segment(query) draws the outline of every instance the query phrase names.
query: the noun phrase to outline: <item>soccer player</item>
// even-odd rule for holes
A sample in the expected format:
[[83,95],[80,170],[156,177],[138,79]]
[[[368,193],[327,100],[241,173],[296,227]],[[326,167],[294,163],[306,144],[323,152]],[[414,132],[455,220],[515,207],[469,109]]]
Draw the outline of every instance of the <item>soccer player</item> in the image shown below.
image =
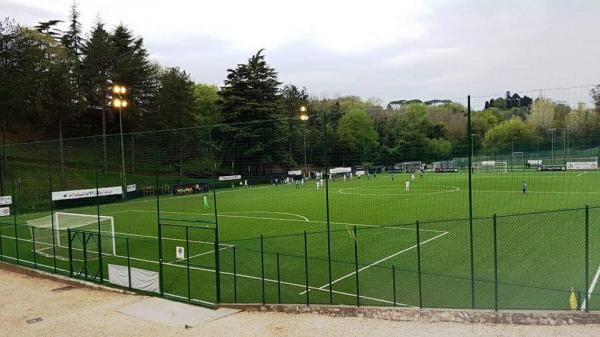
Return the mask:
[[244,187],[247,188],[248,188],[248,182],[246,178],[244,181]]
[[317,190],[319,190],[320,186],[320,181],[318,180],[317,179],[316,184]]
[[405,183],[405,191],[408,192],[410,191],[410,180],[407,179]]
[[297,179],[295,179],[295,185],[296,189],[300,189],[300,181]]
[[523,180],[522,183],[522,191],[525,196],[527,192],[527,184],[525,180]]
[[413,174],[412,172],[411,179],[412,180],[416,179],[415,178],[414,172]]
[[208,201],[208,197],[206,193],[203,197],[203,204],[205,209],[208,209],[209,207]]

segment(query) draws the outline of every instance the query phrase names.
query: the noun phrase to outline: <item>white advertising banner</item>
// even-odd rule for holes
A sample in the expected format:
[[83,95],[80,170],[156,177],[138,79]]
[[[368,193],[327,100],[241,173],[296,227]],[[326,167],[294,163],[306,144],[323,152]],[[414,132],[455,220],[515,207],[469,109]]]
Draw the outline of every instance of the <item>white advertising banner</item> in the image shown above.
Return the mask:
[[351,167],[338,167],[334,168],[331,168],[330,170],[330,174],[346,173],[350,173],[352,171]]
[[241,175],[232,175],[228,176],[219,176],[219,180],[222,181],[235,180],[239,180],[241,179]]
[[0,196],[0,205],[11,205],[12,203],[12,196]]
[[542,165],[542,160],[528,160],[527,163],[532,166],[538,166]]
[[496,161],[482,161],[481,164],[481,166],[486,167],[494,167],[496,165]]
[[8,207],[0,207],[0,217],[7,216],[11,215],[10,214],[10,208]]
[[356,172],[356,176],[360,176],[358,177],[365,175],[366,173],[366,171],[364,170],[357,170]]
[[[139,290],[159,293],[159,277],[158,272],[155,272],[137,268],[129,268],[126,266],[108,264],[109,282],[124,287],[129,287],[129,281],[131,278],[131,287]],[[131,275],[129,275],[129,270],[131,270]]]
[[288,175],[291,176],[302,175],[302,171],[300,170],[291,170],[293,171],[288,171]]
[[598,167],[598,163],[596,162],[567,162],[566,166],[567,170],[588,170],[597,169]]
[[52,201],[68,200],[88,198],[99,196],[121,195],[123,192],[122,186],[116,186],[114,187],[108,187],[98,188],[98,191],[94,188],[90,189],[86,189],[65,191],[60,191],[52,192]]
[[137,188],[136,184],[130,184],[132,185],[127,185],[126,191],[129,192],[135,192]]

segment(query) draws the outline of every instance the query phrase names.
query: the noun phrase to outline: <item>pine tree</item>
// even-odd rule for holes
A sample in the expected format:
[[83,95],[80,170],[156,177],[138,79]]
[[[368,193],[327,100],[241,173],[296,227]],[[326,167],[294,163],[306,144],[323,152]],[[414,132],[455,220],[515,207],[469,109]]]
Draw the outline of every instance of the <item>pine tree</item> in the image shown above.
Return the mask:
[[151,99],[155,94],[157,86],[157,67],[151,64],[148,59],[148,53],[143,45],[143,39],[139,37],[134,37],[132,32],[122,25],[118,25],[111,37],[111,43],[114,53],[112,73],[112,82],[117,84],[124,85],[128,88],[128,95],[129,105],[123,119],[128,125],[129,131],[143,129],[143,119],[150,106]]
[[226,163],[231,162],[237,172],[249,172],[253,166],[255,173],[261,166],[264,171],[267,165],[283,160],[287,156],[284,147],[285,141],[281,121],[274,120],[282,115],[279,94],[279,83],[276,71],[267,64],[261,50],[248,60],[248,64],[240,64],[234,69],[229,69],[225,85],[220,92],[221,121],[228,124],[221,128],[221,138]]
[[71,9],[69,27],[67,31],[62,35],[61,41],[65,47],[68,51],[71,57],[78,62],[82,54],[82,50],[84,43],[83,39],[81,35],[82,33],[81,24],[79,20],[80,16],[77,7],[78,7],[76,2],[73,2]]
[[[103,171],[106,172],[107,168],[107,146],[106,142],[107,126],[107,117],[109,110],[112,67],[114,57],[111,45],[110,34],[106,31],[102,22],[98,21],[91,33],[89,41],[85,43],[82,49],[82,63],[81,68],[82,90],[85,100],[87,113],[93,116],[97,115],[101,115],[102,127],[103,151]],[[92,116],[91,120],[98,120]]]

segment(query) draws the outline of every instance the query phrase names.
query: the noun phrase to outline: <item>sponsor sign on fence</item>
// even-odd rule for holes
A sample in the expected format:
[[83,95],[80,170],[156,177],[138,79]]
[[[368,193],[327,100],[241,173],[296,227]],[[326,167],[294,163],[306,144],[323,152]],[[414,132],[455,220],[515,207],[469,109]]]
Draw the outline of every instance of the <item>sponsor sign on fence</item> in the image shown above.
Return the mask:
[[596,162],[567,162],[566,166],[567,170],[588,170],[597,169],[598,167],[598,163]]
[[68,200],[88,198],[99,196],[119,195],[123,193],[123,190],[121,186],[116,186],[112,187],[105,187],[96,189],[94,188],[90,189],[86,189],[65,191],[60,191],[52,192],[52,200],[55,201]]
[[365,170],[357,170],[356,172],[356,176],[360,176],[359,177],[366,174]]
[[302,175],[302,171],[300,170],[291,170],[293,171],[288,171],[288,175],[291,176],[293,176]]
[[7,216],[11,215],[10,214],[10,207],[0,207],[0,217]]
[[331,168],[330,170],[330,174],[346,173],[350,173],[352,171],[351,167],[338,167],[334,168]]
[[132,185],[127,185],[126,191],[128,192],[132,192],[136,191],[137,187],[136,184],[130,184]]
[[239,180],[241,179],[241,175],[232,175],[228,176],[219,176],[219,180],[222,181],[235,180]]
[[11,205],[12,203],[12,196],[0,196],[0,205]]

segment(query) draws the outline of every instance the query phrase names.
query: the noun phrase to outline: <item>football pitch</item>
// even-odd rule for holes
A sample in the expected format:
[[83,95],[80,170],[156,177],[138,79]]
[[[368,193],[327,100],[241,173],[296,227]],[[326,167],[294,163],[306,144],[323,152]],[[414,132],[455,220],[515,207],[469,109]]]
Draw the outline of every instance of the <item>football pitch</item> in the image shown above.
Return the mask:
[[[104,250],[101,259],[94,251],[94,237],[85,251],[78,244],[69,249],[64,238],[58,248],[30,238],[34,235],[25,222],[50,213],[16,214],[16,227],[12,218],[2,218],[1,242],[3,258],[14,260],[18,254],[20,262],[43,269],[74,273],[94,278],[101,274],[108,280],[108,263],[155,271],[162,265],[162,288],[165,295],[202,304],[215,304],[219,291],[221,303],[300,303],[459,308],[540,309],[568,309],[572,289],[579,294],[580,307],[600,309],[596,284],[600,262],[600,209],[592,207],[600,205],[600,173],[589,171],[543,172],[517,170],[510,172],[476,172],[472,177],[473,220],[470,229],[467,173],[427,173],[413,178],[410,174],[380,174],[376,176],[330,181],[328,189],[316,187],[314,180],[301,185],[252,185],[247,188],[223,188],[209,194],[209,208],[203,206],[203,194],[141,198],[120,202],[59,210],[66,212],[114,217],[116,255]],[[176,258],[176,247],[185,247],[185,258]],[[159,263],[159,221],[161,232],[162,263]],[[102,233],[103,248],[111,238],[110,233]],[[219,242],[215,244],[215,224],[218,223]],[[527,185],[527,194],[521,192],[523,180]],[[588,301],[585,297],[586,287],[592,294]],[[216,269],[215,253],[218,249],[219,262]],[[406,180],[410,182],[410,191],[405,190]],[[219,288],[215,283],[219,269]],[[586,218],[588,223],[586,249]]]

